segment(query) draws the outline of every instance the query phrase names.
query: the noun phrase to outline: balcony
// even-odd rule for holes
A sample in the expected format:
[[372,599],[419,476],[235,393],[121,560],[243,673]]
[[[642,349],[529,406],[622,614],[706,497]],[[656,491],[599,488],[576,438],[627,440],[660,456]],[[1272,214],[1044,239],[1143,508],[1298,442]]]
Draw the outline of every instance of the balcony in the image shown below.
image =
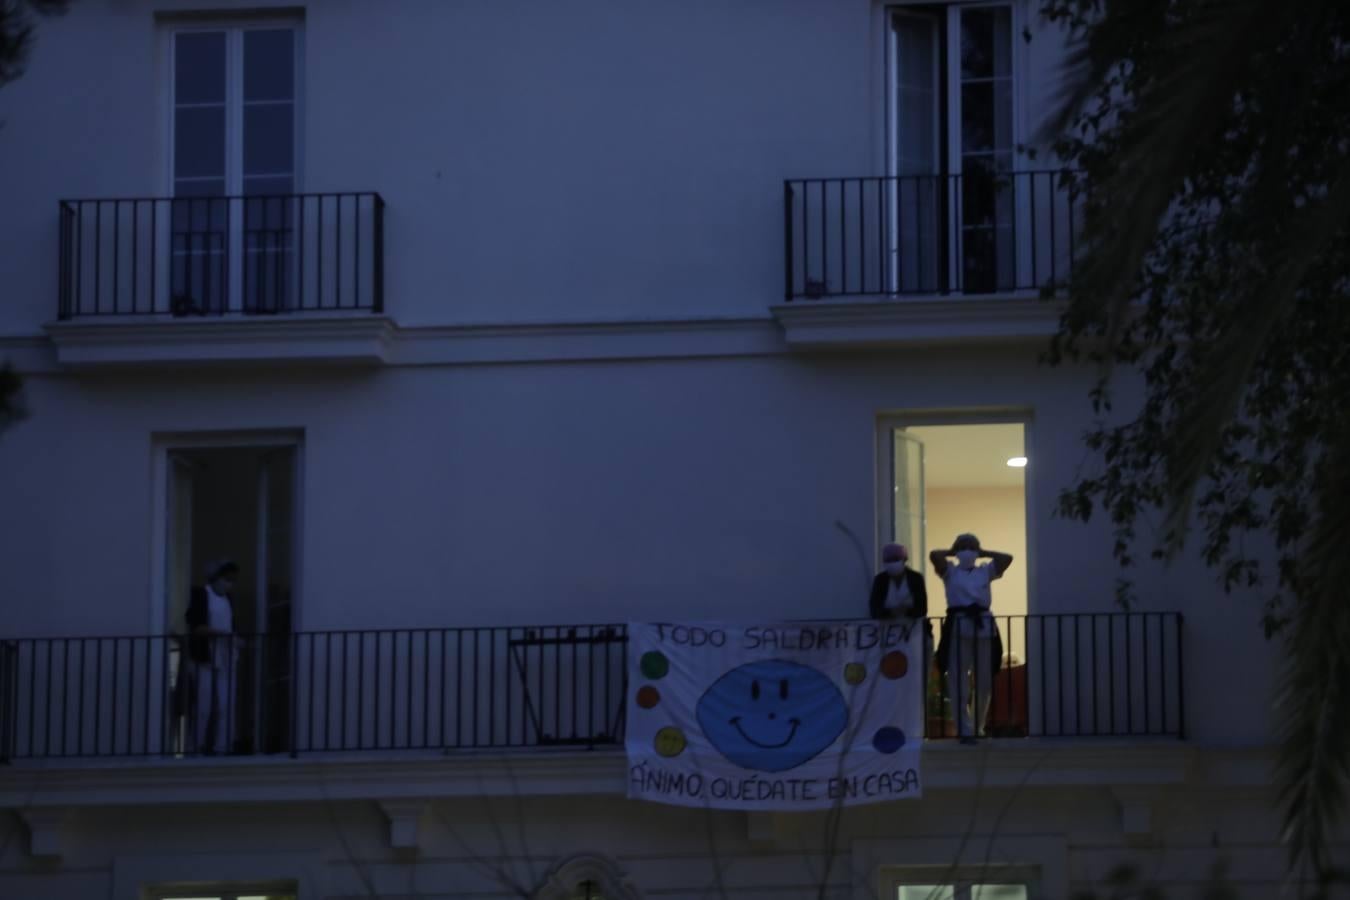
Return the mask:
[[65,200],[59,204],[59,262],[57,323],[50,327],[61,362],[72,365],[305,358],[362,359],[379,352],[370,342],[382,338],[384,326],[384,201],[377,193],[346,193]]
[[[245,756],[310,756],[314,754],[618,749],[623,745],[627,640],[624,625],[597,625],[314,632],[241,638],[228,693],[234,719],[228,751]],[[195,700],[184,679],[183,639],[178,635],[135,637],[27,638],[0,642],[0,759],[9,761],[114,758],[178,758],[199,755],[193,729]],[[994,680],[987,732],[1001,744],[1020,738],[1183,738],[1181,616],[1172,612],[1000,616],[1006,663]],[[929,690],[927,739],[935,741],[952,736],[938,683]]]
[[1055,170],[1004,172],[976,170],[961,174],[801,179],[784,183],[784,304],[774,309],[793,343],[848,343],[848,325],[863,326],[862,336],[883,342],[978,337],[1001,338],[1036,337],[1051,333],[1057,316],[1039,299],[1065,285],[1072,272],[1079,205],[1069,173]]

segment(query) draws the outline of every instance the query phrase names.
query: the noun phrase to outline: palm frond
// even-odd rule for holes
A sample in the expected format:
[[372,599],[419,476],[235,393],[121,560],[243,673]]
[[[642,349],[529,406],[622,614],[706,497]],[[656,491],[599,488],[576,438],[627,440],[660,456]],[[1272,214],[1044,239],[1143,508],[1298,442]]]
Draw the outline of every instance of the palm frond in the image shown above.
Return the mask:
[[1179,412],[1165,454],[1168,493],[1173,499],[1164,519],[1164,533],[1177,538],[1184,533],[1194,501],[1195,491],[1221,444],[1224,428],[1232,421],[1261,351],[1272,329],[1293,310],[1306,273],[1314,266],[1332,241],[1341,240],[1342,228],[1350,219],[1350,164],[1346,164],[1323,202],[1292,215],[1288,237],[1279,243],[1281,262],[1264,277],[1251,281],[1212,352],[1208,353],[1195,381],[1196,390]]
[[[1118,136],[1119,146],[1112,169],[1091,189],[1111,212],[1109,218],[1099,216],[1086,222],[1083,237],[1090,250],[1074,274],[1073,316],[1084,321],[1105,321],[1108,341],[1114,340],[1127,316],[1135,284],[1159,230],[1195,158],[1224,138],[1219,126],[1232,107],[1239,73],[1261,49],[1279,38],[1282,26],[1271,18],[1280,11],[1256,0],[1215,0],[1186,21],[1165,28],[1163,37],[1139,51],[1149,53],[1156,75],[1138,86],[1139,93],[1130,98]],[[1132,20],[1129,3],[1113,5],[1103,26],[1094,29],[1087,45],[1071,57],[1069,70],[1080,82],[1064,94],[1064,105],[1053,122],[1062,132],[1089,105],[1115,68],[1130,61],[1130,45],[1094,47],[1091,42],[1108,32],[1107,23],[1133,29],[1147,27]],[[1154,16],[1166,14],[1150,3]]]
[[1350,502],[1350,421],[1346,421],[1335,435],[1319,467],[1318,489],[1322,500],[1306,546],[1306,584],[1285,655],[1283,680],[1276,704],[1284,719],[1276,774],[1282,787],[1284,838],[1290,852],[1293,872],[1309,868],[1320,877],[1329,872],[1324,849],[1330,832],[1342,812],[1350,777],[1350,639]]

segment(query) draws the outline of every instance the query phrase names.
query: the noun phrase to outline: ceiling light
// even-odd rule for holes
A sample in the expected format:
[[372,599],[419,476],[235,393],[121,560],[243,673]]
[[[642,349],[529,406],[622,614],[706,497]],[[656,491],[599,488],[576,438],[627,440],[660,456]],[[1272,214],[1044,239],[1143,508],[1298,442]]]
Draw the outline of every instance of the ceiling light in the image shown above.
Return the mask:
[[1017,456],[1008,459],[1006,464],[1010,467],[1017,468],[1022,468],[1027,466],[1028,460],[1025,456]]

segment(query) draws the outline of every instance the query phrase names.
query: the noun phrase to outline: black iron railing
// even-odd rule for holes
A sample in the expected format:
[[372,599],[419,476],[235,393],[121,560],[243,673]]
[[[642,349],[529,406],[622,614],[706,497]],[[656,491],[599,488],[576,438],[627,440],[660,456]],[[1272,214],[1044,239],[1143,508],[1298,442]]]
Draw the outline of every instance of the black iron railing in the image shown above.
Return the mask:
[[[0,759],[198,755],[202,753],[281,754],[363,751],[618,747],[624,739],[627,634],[624,625],[599,625],[314,632],[237,638],[211,647],[180,636],[31,638],[0,642]],[[1180,614],[1169,613],[1107,613],[998,617],[1005,665],[990,679],[994,659],[981,648],[972,665],[993,689],[985,728],[992,737],[1184,736]],[[956,736],[950,678],[927,681],[927,738]],[[203,679],[193,656],[211,658],[223,673]],[[961,668],[960,648],[948,668]],[[966,696],[979,698],[976,678]]]
[[1068,281],[1074,256],[1076,200],[1069,173],[1053,170],[1006,172],[975,170],[960,174],[787,180],[784,186],[786,299],[964,294],[975,295],[1052,290]]
[[375,193],[308,194],[68,200],[59,204],[59,319],[99,316],[188,316],[251,315],[349,311],[380,312],[384,306],[384,200]]
[[[961,737],[960,704],[966,704],[970,730],[992,737],[1185,737],[1182,614],[1170,612],[1116,612],[997,616],[983,622],[955,617],[949,630],[946,675],[938,673],[935,660],[928,664],[926,737],[930,739]],[[982,724],[975,708],[988,689],[987,715]],[[934,635],[940,644],[944,619],[932,619]],[[997,640],[990,625],[997,625]],[[1002,645],[996,658],[994,646]]]

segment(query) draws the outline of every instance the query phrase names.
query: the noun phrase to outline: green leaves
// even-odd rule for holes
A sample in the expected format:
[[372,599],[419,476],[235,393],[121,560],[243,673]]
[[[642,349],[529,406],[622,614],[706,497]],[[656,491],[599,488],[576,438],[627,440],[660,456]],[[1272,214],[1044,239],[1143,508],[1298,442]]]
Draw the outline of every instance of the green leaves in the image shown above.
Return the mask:
[[0,88],[22,75],[30,54],[34,35],[34,24],[33,13],[44,15],[63,14],[69,6],[71,0],[0,0]]
[[[1112,522],[1116,561],[1128,569],[1142,548],[1154,559],[1174,556],[1189,532],[1198,532],[1200,553],[1226,591],[1270,591],[1262,622],[1272,636],[1288,626],[1289,649],[1281,705],[1284,748],[1280,771],[1292,859],[1325,873],[1322,847],[1350,780],[1350,667],[1334,649],[1350,645],[1347,597],[1350,526],[1350,447],[1350,231],[1350,7],[1330,0],[1280,5],[1247,0],[1047,0],[1042,12],[1078,36],[1054,133],[1056,153],[1075,170],[1083,207],[1085,259],[1075,269],[1069,301],[1047,361],[1088,360],[1102,367],[1090,400],[1098,421],[1085,437],[1095,465],[1060,495],[1059,513],[1082,520],[1101,514]],[[1136,409],[1112,408],[1118,369],[1142,379],[1143,399]],[[1246,548],[1274,549],[1273,567]]]

